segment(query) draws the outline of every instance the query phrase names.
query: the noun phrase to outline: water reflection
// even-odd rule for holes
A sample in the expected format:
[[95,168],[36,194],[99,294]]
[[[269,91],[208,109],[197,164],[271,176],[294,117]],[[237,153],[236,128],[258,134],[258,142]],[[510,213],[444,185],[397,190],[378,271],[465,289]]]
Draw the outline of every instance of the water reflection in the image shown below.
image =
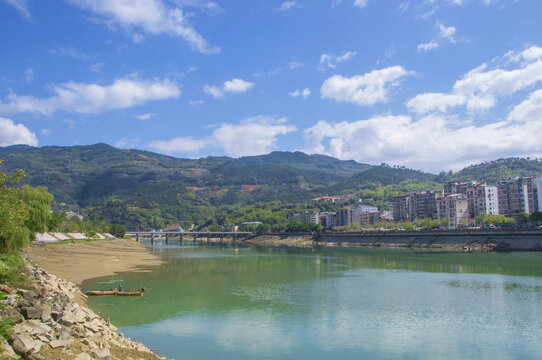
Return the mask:
[[161,247],[153,249],[167,260],[166,264],[149,273],[120,274],[116,277],[89,282],[85,286],[98,289],[103,281],[121,280],[124,288],[146,286],[148,290],[144,299],[110,298],[92,298],[89,305],[107,316],[128,335],[141,341],[171,358],[208,359],[212,358],[231,359],[255,358],[284,359],[310,358],[323,359],[410,359],[454,359],[475,358],[479,359],[534,358],[541,353],[542,319],[542,257],[538,253],[514,254],[476,254],[434,253],[396,249],[322,249],[314,251],[305,249],[249,249],[192,247],[182,248]]

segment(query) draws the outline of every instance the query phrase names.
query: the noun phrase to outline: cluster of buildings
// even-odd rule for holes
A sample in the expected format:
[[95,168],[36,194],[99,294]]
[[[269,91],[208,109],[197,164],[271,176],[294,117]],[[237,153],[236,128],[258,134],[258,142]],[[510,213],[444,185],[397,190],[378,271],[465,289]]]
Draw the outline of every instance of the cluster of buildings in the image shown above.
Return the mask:
[[291,214],[288,219],[290,221],[296,220],[302,223],[313,223],[320,224],[325,227],[357,225],[371,225],[381,221],[389,221],[393,220],[393,213],[390,211],[380,211],[377,207],[365,205],[361,205],[357,206],[345,206],[335,212],[321,212],[309,211],[301,213]]
[[[352,206],[346,206],[335,212],[322,212],[310,211],[289,215],[289,221],[296,220],[302,223],[315,223],[327,227],[357,225],[372,225],[380,221],[413,222],[420,219],[430,219],[447,220],[450,227],[459,227],[472,224],[475,217],[480,214],[495,215],[503,215],[509,217],[517,217],[524,212],[529,213],[542,211],[542,176],[531,176],[527,177],[514,177],[499,180],[494,187],[477,181],[465,182],[450,182],[444,185],[443,189],[395,195],[392,203],[393,211],[380,211],[377,207],[364,205]],[[329,196],[314,198],[313,202],[335,202],[350,199],[350,195],[342,196]]]
[[402,222],[428,218],[442,220],[447,219],[450,226],[460,226],[469,225],[476,216],[482,213],[489,215],[504,215],[508,217],[516,217],[523,212],[529,213],[542,211],[542,177],[532,176],[528,177],[516,177],[499,180],[496,186],[490,186],[484,183],[476,182],[451,182],[446,184],[443,189],[425,192],[396,195],[393,200],[393,217],[395,221]]

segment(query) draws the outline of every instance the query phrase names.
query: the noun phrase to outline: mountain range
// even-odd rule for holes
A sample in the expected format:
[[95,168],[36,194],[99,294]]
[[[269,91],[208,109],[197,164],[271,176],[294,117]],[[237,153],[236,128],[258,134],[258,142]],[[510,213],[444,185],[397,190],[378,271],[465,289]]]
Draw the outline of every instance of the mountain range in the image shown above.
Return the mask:
[[269,207],[268,203],[274,203],[273,208],[310,208],[310,198],[322,195],[352,194],[354,200],[385,207],[393,194],[409,191],[419,191],[440,188],[444,182],[455,180],[462,181],[478,180],[493,183],[502,177],[542,175],[542,161],[518,158],[502,159],[470,166],[457,172],[434,174],[383,164],[378,166],[343,160],[323,155],[308,155],[301,152],[273,152],[265,155],[236,158],[224,157],[209,157],[198,159],[182,159],[142,150],[121,150],[105,144],[85,146],[50,146],[37,148],[24,145],[18,145],[0,148],[0,157],[6,160],[1,166],[8,171],[24,169],[27,175],[23,182],[33,186],[44,185],[54,196],[53,209],[57,211],[71,210],[84,213],[90,210],[102,215],[109,221],[126,224],[130,228],[156,228],[178,221],[184,224],[202,224],[216,217],[226,217],[244,207]]

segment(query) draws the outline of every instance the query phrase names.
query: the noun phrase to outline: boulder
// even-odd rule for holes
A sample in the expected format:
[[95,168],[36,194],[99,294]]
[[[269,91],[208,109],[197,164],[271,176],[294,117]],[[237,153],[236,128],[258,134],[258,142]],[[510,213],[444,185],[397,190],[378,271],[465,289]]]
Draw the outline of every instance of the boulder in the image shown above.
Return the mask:
[[15,334],[15,332],[11,337],[12,347],[17,353],[22,354],[27,354],[32,351],[37,353],[41,349],[42,343],[33,339],[30,334],[26,333]]
[[54,349],[59,348],[63,348],[70,349],[72,345],[73,341],[71,340],[53,340],[49,342],[49,345]]
[[99,359],[104,360],[110,360],[111,358],[111,354],[109,350],[110,349],[103,348],[105,349],[95,349],[91,350],[93,355]]
[[43,307],[23,307],[21,310],[21,314],[27,319],[40,319],[42,315],[43,311]]

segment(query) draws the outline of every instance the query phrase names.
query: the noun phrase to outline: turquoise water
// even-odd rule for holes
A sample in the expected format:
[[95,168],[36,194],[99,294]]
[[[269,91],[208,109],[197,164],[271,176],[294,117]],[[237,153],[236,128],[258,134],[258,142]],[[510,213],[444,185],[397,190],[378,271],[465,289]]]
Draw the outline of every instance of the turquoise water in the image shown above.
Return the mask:
[[148,289],[143,298],[101,297],[88,299],[90,307],[108,317],[126,335],[143,343],[169,359],[496,359],[542,359],[542,253],[472,254],[417,251],[398,249],[316,249],[225,248],[198,246],[153,246],[152,250],[167,262],[151,272],[126,273],[85,282],[86,290],[112,287],[137,288],[144,286]]

